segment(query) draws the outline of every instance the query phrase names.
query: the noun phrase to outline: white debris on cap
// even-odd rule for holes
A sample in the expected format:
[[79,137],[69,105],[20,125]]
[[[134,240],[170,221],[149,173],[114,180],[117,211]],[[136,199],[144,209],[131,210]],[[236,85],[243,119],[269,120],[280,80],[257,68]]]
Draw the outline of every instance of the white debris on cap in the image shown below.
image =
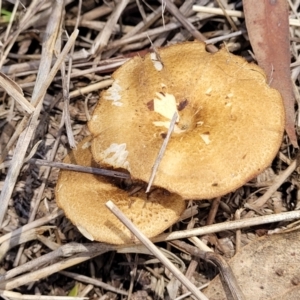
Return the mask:
[[121,101],[121,97],[120,93],[122,89],[120,85],[119,84],[119,80],[115,80],[112,85],[107,91],[106,95],[104,97],[105,100],[113,101],[112,104],[113,105],[117,106],[121,106],[123,105]]
[[115,167],[116,168],[122,168],[129,169],[129,164],[127,160],[128,155],[128,151],[126,149],[126,144],[124,143],[120,144],[114,143],[112,143],[107,149],[102,152],[103,162],[111,165]]
[[175,112],[177,112],[178,116],[177,119],[177,123],[179,120],[179,116],[176,103],[176,99],[175,99],[174,95],[166,93],[156,93],[157,98],[154,98],[153,103],[154,101],[154,111],[158,113],[166,118],[170,120],[172,119]]
[[87,142],[82,145],[82,149],[86,149],[90,148],[91,144],[91,142],[89,141]]
[[206,145],[207,143],[207,145],[211,143],[210,137],[209,133],[203,133],[205,134],[200,134],[200,135],[202,139],[205,143]]
[[159,59],[156,53],[155,52],[151,52],[153,53],[150,53],[150,58],[153,63],[155,68],[157,71],[161,71],[163,69],[163,65]]

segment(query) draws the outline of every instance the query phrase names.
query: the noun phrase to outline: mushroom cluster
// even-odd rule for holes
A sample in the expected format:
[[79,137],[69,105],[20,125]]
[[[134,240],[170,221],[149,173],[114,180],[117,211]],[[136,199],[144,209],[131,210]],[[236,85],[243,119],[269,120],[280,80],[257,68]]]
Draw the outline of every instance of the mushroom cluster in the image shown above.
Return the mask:
[[[65,211],[67,216],[87,238],[117,244],[130,242],[133,238],[130,233],[104,205],[109,200],[113,200],[148,238],[157,235],[177,221],[185,207],[183,199],[209,199],[223,195],[238,188],[262,172],[272,161],[280,146],[284,128],[284,109],[280,93],[268,86],[264,72],[257,65],[249,63],[242,58],[228,53],[225,48],[214,54],[206,52],[204,44],[199,42],[188,42],[159,49],[143,57],[135,57],[126,63],[113,74],[114,81],[111,87],[103,92],[88,125],[92,135],[79,144],[77,148],[65,158],[65,162],[89,166],[97,164],[104,168],[119,169],[129,172],[134,180],[148,182],[161,147],[171,126],[171,119],[175,121],[173,132],[159,166],[155,174],[153,185],[157,188],[148,197],[144,192],[134,195],[130,195],[117,186],[115,181],[99,176],[68,171],[61,171],[56,190],[57,203]],[[173,119],[176,112],[177,119]]]
[[207,52],[202,42],[185,42],[160,49],[143,57],[135,57],[126,63],[113,74],[114,84],[101,94],[101,98],[88,125],[93,136],[92,149],[94,159],[102,166],[125,169],[129,171],[133,178],[147,182],[151,175],[151,171],[174,114],[178,114],[174,130],[155,176],[153,184],[180,195],[185,199],[209,199],[226,194],[240,187],[263,171],[272,162],[281,144],[284,127],[284,109],[282,99],[278,91],[269,87],[263,70],[258,66],[228,52],[225,48],[213,54]]

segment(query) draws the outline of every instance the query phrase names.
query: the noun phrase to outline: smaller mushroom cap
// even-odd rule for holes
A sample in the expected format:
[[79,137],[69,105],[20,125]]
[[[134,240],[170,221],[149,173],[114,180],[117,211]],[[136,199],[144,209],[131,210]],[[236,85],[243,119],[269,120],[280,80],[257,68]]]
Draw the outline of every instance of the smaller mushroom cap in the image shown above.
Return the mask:
[[[176,222],[185,208],[185,203],[181,197],[161,189],[156,189],[147,196],[145,193],[141,192],[128,197],[128,193],[111,183],[113,180],[103,176],[65,170],[61,170],[59,176],[56,188],[56,197],[57,205],[64,210],[65,214],[80,231],[87,238],[112,244],[121,244],[133,242],[134,238],[130,232],[109,210],[105,205],[108,200],[112,200],[122,211],[144,234],[150,238],[155,236],[162,232]],[[86,166],[97,166],[93,161],[90,146],[92,137],[88,137],[78,144],[77,149],[69,153],[64,160],[65,163],[71,163]]]

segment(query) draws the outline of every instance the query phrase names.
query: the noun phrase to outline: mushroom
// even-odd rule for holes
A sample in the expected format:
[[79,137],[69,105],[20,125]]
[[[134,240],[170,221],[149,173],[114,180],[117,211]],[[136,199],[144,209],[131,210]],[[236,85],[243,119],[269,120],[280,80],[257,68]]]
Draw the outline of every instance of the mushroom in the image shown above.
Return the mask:
[[177,112],[178,118],[172,135],[155,177],[153,184],[178,194],[187,199],[209,199],[223,195],[240,187],[260,173],[271,164],[281,144],[284,127],[284,109],[281,96],[277,90],[270,88],[266,81],[266,76],[260,67],[228,52],[225,48],[214,54],[206,52],[204,44],[199,42],[187,42],[156,50],[155,55],[147,55],[143,58],[135,57],[126,63],[113,74],[114,81],[111,87],[101,94],[101,98],[88,125],[93,136],[92,149],[94,159],[101,165],[127,169],[133,178],[145,181],[149,180],[154,162],[168,130],[172,116]]
[[[65,214],[84,236],[91,240],[95,240],[113,244],[123,244],[135,241],[130,232],[109,210],[105,205],[108,200],[112,200],[123,212],[143,233],[149,237],[155,236],[162,232],[176,222],[185,208],[185,202],[180,196],[173,194],[161,189],[156,189],[147,196],[144,192],[139,192],[129,197],[127,192],[116,186],[112,180],[106,177],[85,173],[63,170],[61,170],[59,176],[56,188],[56,197],[57,205],[64,210]],[[77,149],[68,154],[64,160],[65,163],[71,163],[86,166],[95,166],[95,162],[93,161],[90,147],[91,143],[91,137],[87,137],[82,142],[77,145]]]

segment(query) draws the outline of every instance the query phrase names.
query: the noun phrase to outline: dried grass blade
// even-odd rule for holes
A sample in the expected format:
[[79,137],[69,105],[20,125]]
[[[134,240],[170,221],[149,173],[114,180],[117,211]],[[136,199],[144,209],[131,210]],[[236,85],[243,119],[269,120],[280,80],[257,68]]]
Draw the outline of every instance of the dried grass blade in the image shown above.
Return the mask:
[[111,291],[114,293],[120,294],[121,295],[128,296],[128,294],[126,291],[116,288],[113,286],[105,283],[98,279],[93,278],[79,274],[77,274],[72,272],[64,271],[60,271],[61,274],[74,279],[74,280],[83,282],[88,284],[92,284],[95,286],[97,286],[109,291]]
[[22,294],[18,292],[14,292],[10,291],[0,290],[0,296],[1,296],[5,297],[6,300],[8,296],[10,300],[11,299],[18,300],[18,299],[23,300],[79,300],[90,299],[87,297],[83,297],[63,296],[59,296],[39,295],[30,295]]
[[[199,40],[204,42],[206,40],[205,36],[200,33],[190,21],[186,18],[184,16],[175,5],[169,0],[159,0],[159,2],[164,4],[168,11],[181,23],[183,27],[189,31],[193,37]],[[213,45],[208,45],[207,48],[209,51],[213,53],[218,51],[218,49]]]
[[15,150],[11,166],[8,171],[0,198],[0,228],[2,225],[8,205],[9,200],[11,196],[19,174],[29,145],[38,123],[38,119],[42,106],[41,100],[45,94],[46,90],[53,79],[55,73],[51,79],[50,77],[49,70],[51,65],[54,47],[60,26],[61,18],[64,6],[64,1],[56,1],[53,8],[53,12],[50,17],[46,31],[46,40],[43,45],[42,57],[36,84],[32,96],[31,103],[36,106],[31,118],[29,126],[25,130],[20,136]]
[[[53,262],[59,259],[66,258],[70,257],[79,253],[84,253],[93,250],[94,252],[101,251],[103,247],[102,244],[96,244],[99,246],[96,250],[95,247],[89,247],[92,245],[73,243],[72,242],[61,246],[53,251],[38,257],[14,268],[1,275],[0,276],[0,283],[4,283],[13,278],[21,274],[32,271],[32,270],[40,268],[46,265],[51,261]],[[115,249],[107,247],[107,251]]]
[[11,97],[17,101],[26,112],[30,114],[34,111],[35,107],[24,97],[23,92],[21,88],[17,83],[1,72],[0,73],[0,85]]
[[64,212],[61,210],[57,210],[46,216],[36,220],[19,228],[0,237],[0,244],[4,243],[4,242],[29,230],[37,227],[42,226],[48,223],[52,220],[56,218],[64,215]]
[[300,219],[300,210],[297,211],[287,212],[269,215],[251,218],[247,219],[243,219],[215,224],[201,227],[187,230],[161,234],[161,235],[150,240],[154,242],[167,241],[178,239],[189,238],[195,236],[199,236],[223,231],[240,229],[253,226],[272,223],[283,221],[287,221],[296,220]]
[[[224,11],[222,9],[213,7],[209,7],[198,5],[193,5],[193,10],[196,12],[208,14],[217,15],[224,15]],[[244,18],[244,13],[240,11],[236,10],[233,10],[225,9],[226,14],[231,17]],[[300,26],[300,23],[298,19],[289,18],[289,25],[292,26]]]
[[0,247],[0,262],[4,258],[7,252],[12,248],[18,245],[25,243],[29,241],[36,240],[38,234],[42,234],[46,231],[53,227],[51,226],[43,226],[38,228],[34,228],[23,233],[10,239],[5,242],[2,243]]
[[107,44],[112,33],[114,27],[117,23],[121,14],[129,2],[129,0],[122,0],[124,1],[120,1],[113,11],[109,19],[106,23],[104,28],[96,38],[93,45],[91,49],[91,54],[93,55],[97,53],[101,53],[101,52]]
[[[113,247],[109,248],[109,246],[103,244],[102,249],[97,252],[91,251],[86,251],[65,259],[41,269],[36,270],[8,281],[9,282],[4,282],[0,283],[0,289],[11,290],[23,285],[25,285],[38,280],[46,277],[70,267],[81,263],[104,253],[108,251],[115,250]],[[52,262],[52,259],[48,260]]]
[[[73,60],[74,48],[74,44],[73,44],[69,58],[68,70],[67,71],[67,76],[64,76],[66,67],[65,66],[65,62],[63,61],[61,65],[62,82],[63,88],[64,108],[63,113],[65,126],[69,143],[71,148],[75,148],[76,147],[76,143],[74,137],[71,124],[71,120],[69,111],[70,111],[69,107],[70,99],[70,77],[72,69]],[[78,6],[78,11],[76,20],[76,24],[74,30],[77,30],[80,18],[81,11],[82,5],[82,0],[80,0]],[[63,28],[61,28],[62,32]]]

